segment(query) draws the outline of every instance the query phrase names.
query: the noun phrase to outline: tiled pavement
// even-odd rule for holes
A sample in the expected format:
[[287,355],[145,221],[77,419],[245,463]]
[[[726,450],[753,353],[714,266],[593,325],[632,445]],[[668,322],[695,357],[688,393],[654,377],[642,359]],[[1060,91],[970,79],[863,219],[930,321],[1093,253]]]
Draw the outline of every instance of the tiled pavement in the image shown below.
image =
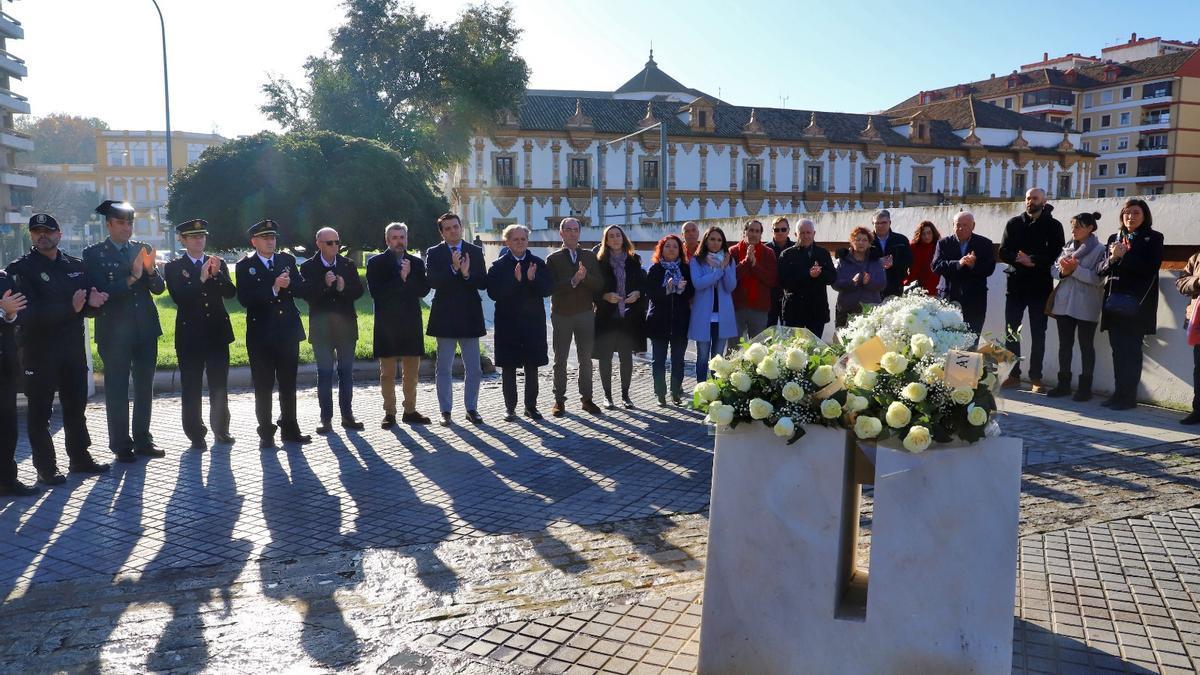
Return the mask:
[[[71,670],[99,663],[110,669],[369,669],[448,672],[609,671],[667,672],[693,667],[706,526],[711,440],[689,411],[653,407],[646,368],[639,366],[634,389],[639,410],[504,424],[497,380],[487,380],[480,404],[488,425],[379,431],[376,392],[361,385],[354,405],[369,429],[270,453],[255,448],[250,393],[234,395],[235,446],[200,454],[181,451],[177,398],[156,398],[154,433],[170,457],[48,491],[35,500],[0,503],[0,598],[0,670],[56,667]],[[1018,663],[1034,672],[1050,665],[1165,669],[1198,657],[1197,583],[1196,452],[1172,412],[1143,408],[1115,422],[1099,422],[1099,409],[1016,393],[1008,402],[1004,430],[1026,439],[1026,472],[1017,632]],[[98,458],[104,455],[103,405],[92,404],[88,412]],[[422,383],[422,410],[434,412],[432,386]],[[315,393],[301,392],[301,411],[315,411]],[[32,473],[22,447],[22,475]]]

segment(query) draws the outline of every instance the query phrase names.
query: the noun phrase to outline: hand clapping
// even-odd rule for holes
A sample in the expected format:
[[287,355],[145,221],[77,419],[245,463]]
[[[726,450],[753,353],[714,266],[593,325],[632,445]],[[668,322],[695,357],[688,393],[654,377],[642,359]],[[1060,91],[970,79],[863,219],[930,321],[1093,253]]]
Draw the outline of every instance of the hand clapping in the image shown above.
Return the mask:
[[0,309],[2,309],[7,317],[11,317],[15,315],[25,308],[27,303],[26,298],[22,293],[15,293],[11,290],[6,290],[0,298]]

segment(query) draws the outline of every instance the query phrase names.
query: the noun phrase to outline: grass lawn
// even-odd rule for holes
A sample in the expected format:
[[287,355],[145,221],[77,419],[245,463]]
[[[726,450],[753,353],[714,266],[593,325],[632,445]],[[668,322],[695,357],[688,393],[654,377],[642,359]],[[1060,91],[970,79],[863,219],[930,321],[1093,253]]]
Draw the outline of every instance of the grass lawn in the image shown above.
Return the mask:
[[[177,357],[175,347],[175,322],[177,307],[166,291],[155,299],[163,334],[158,340],[157,369],[173,369],[177,367]],[[248,359],[245,342],[246,312],[235,297],[225,301],[232,322],[235,339],[230,345],[230,366],[248,366]],[[359,336],[355,350],[357,359],[372,359],[373,303],[368,291],[357,302]],[[314,363],[312,344],[306,340],[300,343],[300,363]],[[301,300],[295,300],[307,335],[309,321],[307,303]],[[424,344],[426,356],[431,357],[436,354],[436,339],[426,335]],[[94,339],[91,346],[95,371],[102,372],[103,366]],[[423,307],[422,325],[427,327],[429,311],[428,307]]]

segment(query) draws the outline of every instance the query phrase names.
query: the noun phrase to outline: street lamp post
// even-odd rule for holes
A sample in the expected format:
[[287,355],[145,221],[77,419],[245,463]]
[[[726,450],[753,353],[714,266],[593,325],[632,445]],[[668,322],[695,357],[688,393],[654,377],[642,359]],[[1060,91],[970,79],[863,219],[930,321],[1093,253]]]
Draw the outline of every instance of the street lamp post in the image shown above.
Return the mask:
[[172,153],[172,138],[170,116],[169,87],[165,27],[162,13],[157,0],[150,0],[154,5],[159,16],[160,22],[162,45],[165,113],[166,133],[166,166],[167,188],[169,192],[169,183],[172,173],[173,160]]

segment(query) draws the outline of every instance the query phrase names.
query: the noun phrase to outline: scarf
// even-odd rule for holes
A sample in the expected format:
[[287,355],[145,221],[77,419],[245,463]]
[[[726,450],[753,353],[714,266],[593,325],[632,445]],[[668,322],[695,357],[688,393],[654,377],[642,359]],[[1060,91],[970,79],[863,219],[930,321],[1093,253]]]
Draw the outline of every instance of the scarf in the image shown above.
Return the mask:
[[680,270],[680,264],[678,260],[675,261],[660,261],[660,264],[663,268],[664,272],[663,287],[666,288],[671,281],[675,281],[675,287],[674,294],[679,294],[683,292],[683,289],[679,287],[679,282],[682,281],[682,274]]
[[626,272],[625,265],[628,255],[622,250],[615,252],[610,251],[608,258],[613,271],[616,282],[616,287],[615,292],[621,297],[618,303],[618,313],[620,317],[624,317],[626,313],[626,305],[625,300],[626,292],[625,288],[626,284]]
[[724,250],[719,252],[708,252],[706,258],[707,263],[714,268],[719,268],[724,259],[725,255]]
[[1085,257],[1092,250],[1100,245],[1096,236],[1092,233],[1083,242],[1079,242],[1073,239],[1069,240],[1065,245],[1059,257],[1060,260],[1066,257],[1071,256],[1078,258]]

